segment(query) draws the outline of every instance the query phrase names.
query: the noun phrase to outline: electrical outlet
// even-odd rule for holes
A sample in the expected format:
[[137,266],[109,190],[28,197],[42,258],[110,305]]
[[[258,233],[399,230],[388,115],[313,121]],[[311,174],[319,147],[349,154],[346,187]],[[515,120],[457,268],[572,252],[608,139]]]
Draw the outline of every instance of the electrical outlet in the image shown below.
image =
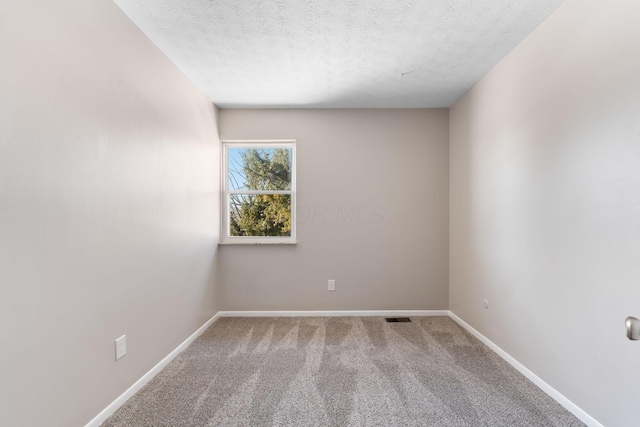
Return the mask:
[[123,357],[126,353],[126,335],[123,335],[115,341],[116,360],[118,360]]
[[489,308],[489,303],[488,299],[485,299],[484,302],[484,308],[487,309]]
[[328,280],[328,291],[335,291],[335,280]]

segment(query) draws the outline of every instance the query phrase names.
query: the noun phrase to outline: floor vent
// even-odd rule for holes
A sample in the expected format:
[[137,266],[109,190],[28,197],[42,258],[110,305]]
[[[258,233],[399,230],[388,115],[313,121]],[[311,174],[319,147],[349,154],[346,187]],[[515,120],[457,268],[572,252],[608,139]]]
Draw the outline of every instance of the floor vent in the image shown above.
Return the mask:
[[385,321],[391,323],[402,323],[411,322],[411,319],[407,317],[396,317],[392,318],[385,318]]

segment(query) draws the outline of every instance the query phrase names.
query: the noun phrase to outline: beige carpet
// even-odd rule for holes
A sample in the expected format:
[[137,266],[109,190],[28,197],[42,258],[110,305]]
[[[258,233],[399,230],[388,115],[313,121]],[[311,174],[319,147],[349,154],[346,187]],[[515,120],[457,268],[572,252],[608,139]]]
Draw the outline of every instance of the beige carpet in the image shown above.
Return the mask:
[[221,318],[102,425],[105,426],[449,426],[579,426],[583,424],[481,343],[447,317],[412,317],[413,323],[385,323],[384,318]]

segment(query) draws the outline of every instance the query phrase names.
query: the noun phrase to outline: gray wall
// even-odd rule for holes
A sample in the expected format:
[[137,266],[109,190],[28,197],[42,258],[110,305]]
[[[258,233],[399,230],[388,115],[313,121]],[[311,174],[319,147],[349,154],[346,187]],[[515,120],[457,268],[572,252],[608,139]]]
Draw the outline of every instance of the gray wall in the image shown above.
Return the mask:
[[[640,315],[640,27],[640,1],[568,0],[451,109],[451,176],[450,309],[606,426],[632,426],[640,421],[640,343],[625,339],[624,321],[627,315]],[[489,310],[483,309],[483,298],[490,299]]]
[[[297,160],[298,244],[294,246],[222,246],[220,251],[223,310],[364,310],[397,309],[448,309],[448,110],[220,110],[220,139],[297,139]],[[336,279],[336,292],[327,292],[327,279]]]
[[[53,2],[27,0],[0,5],[0,269],[0,426],[83,426],[217,312],[215,285],[219,208],[219,147],[213,107],[110,0],[75,1],[63,0]],[[114,339],[126,333],[129,353],[117,363],[114,359]]]

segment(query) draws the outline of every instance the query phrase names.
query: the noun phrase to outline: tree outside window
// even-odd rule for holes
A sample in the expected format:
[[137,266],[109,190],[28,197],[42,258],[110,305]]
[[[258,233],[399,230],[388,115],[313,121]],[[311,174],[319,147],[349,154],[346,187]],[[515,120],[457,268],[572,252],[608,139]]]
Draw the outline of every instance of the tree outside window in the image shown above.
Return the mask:
[[294,169],[295,147],[293,142],[256,143],[224,142],[224,156],[226,176],[225,189],[224,219],[226,219],[224,240],[228,243],[292,243],[295,235],[294,207]]

